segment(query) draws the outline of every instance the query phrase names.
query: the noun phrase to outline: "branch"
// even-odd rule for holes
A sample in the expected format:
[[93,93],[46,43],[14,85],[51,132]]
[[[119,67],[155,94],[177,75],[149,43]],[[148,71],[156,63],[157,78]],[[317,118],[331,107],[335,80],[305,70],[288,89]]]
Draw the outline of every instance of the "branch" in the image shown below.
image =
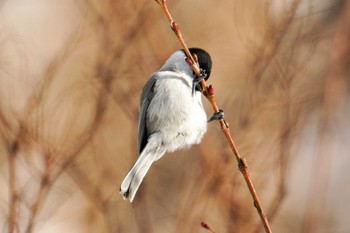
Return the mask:
[[210,227],[210,225],[203,221],[201,223],[201,227],[205,229],[206,229],[212,233],[218,233]]
[[[243,176],[247,184],[249,190],[254,201],[254,205],[260,217],[265,229],[266,233],[270,233],[272,232],[270,228],[268,220],[260,202],[256,191],[250,177],[248,170],[248,166],[245,158],[240,155],[230,133],[228,123],[223,119],[219,119],[222,130],[226,137],[229,143],[233,153],[237,161],[239,169]],[[201,75],[198,63],[195,58],[190,52],[183,38],[178,25],[173,19],[168,9],[166,4],[166,0],[155,0],[161,7],[169,22],[171,28],[179,40],[188,58],[187,62],[198,76],[202,76]],[[203,93],[213,107],[215,113],[219,113],[220,111],[216,104],[214,90],[213,86],[211,84],[208,88],[204,79],[202,79],[201,83],[204,90]]]
[[14,142],[12,143],[13,144],[8,146],[9,158],[9,215],[8,217],[9,233],[14,233],[16,227],[18,223],[17,215],[18,201],[18,197],[16,183],[16,170],[17,168],[16,163],[16,159],[18,151],[18,142],[17,137]]

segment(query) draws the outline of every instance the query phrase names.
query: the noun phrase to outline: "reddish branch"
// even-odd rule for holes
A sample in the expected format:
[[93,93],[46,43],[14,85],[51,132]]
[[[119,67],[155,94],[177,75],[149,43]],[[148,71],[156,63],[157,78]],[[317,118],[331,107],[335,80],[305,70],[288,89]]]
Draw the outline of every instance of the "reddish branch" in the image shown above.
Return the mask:
[[[248,166],[245,158],[240,155],[230,133],[229,127],[227,122],[223,119],[218,119],[223,132],[225,135],[229,143],[233,153],[238,163],[238,167],[244,178],[247,184],[249,190],[254,201],[254,205],[257,210],[262,222],[266,232],[268,233],[272,232],[268,221],[265,213],[260,202],[256,191],[250,177],[248,170]],[[171,28],[179,40],[188,58],[187,62],[198,76],[201,76],[199,66],[195,58],[189,51],[187,46],[183,38],[178,25],[173,19],[168,9],[166,4],[166,0],[155,0],[162,8],[167,18],[170,23]],[[208,100],[211,104],[213,108],[215,113],[219,113],[219,109],[216,104],[215,97],[214,89],[212,85],[208,87],[204,79],[200,80],[204,90],[203,93]]]
[[218,233],[210,227],[210,225],[203,221],[201,223],[202,228],[206,229],[212,233]]

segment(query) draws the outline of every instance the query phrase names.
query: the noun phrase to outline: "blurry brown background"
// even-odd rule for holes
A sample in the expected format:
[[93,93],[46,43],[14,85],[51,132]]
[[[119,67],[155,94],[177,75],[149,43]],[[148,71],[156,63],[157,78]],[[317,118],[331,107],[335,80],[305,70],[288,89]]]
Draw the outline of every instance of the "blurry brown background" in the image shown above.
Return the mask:
[[[102,232],[207,232],[199,226],[201,221],[207,222],[218,232],[264,232],[245,184],[218,124],[211,123],[201,145],[165,156],[153,165],[133,203],[122,200],[118,192],[120,183],[137,157],[138,99],[144,83],[163,63],[180,46],[159,6],[152,0],[132,1],[62,0],[2,0],[0,7],[0,232],[75,232]],[[214,64],[209,83],[214,85],[219,106],[223,109],[238,148],[247,159],[251,175],[274,232],[292,233],[296,232],[339,233],[349,232],[350,191],[349,182],[350,117],[349,90],[350,1],[333,0],[213,1],[168,1],[169,7],[180,27],[188,45],[204,48],[211,53]],[[208,116],[213,112],[204,98]]]

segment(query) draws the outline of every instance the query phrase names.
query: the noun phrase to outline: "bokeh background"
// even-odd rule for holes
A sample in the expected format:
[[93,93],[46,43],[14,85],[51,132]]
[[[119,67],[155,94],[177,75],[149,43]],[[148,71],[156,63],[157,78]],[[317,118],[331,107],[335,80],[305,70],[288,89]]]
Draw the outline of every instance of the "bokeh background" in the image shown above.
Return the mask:
[[[208,232],[199,225],[203,220],[219,233],[232,232],[264,232],[245,183],[218,123],[211,123],[201,145],[167,155],[152,166],[132,204],[122,199],[118,192],[119,185],[137,157],[137,132],[139,95],[148,77],[160,67],[169,55],[181,48],[159,6],[152,0],[49,0],[2,0],[0,6],[0,232],[52,233],[59,232],[90,233]],[[169,7],[188,45],[205,48],[213,57],[213,69],[209,83],[214,85],[219,107],[225,110],[225,116],[240,152],[247,160],[251,176],[271,225],[273,232],[293,233],[297,232],[338,233],[350,232],[349,214],[350,208],[350,155],[349,55],[350,51],[350,0],[279,0],[261,1],[253,0],[211,1],[207,0],[175,1],[168,0]],[[203,97],[208,116],[213,113],[210,106]]]

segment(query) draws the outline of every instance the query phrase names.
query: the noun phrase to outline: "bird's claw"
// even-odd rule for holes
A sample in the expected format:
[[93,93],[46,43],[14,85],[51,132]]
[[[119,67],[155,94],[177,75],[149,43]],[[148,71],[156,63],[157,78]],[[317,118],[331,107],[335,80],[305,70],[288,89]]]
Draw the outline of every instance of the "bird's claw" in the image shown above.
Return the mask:
[[217,112],[214,113],[212,117],[208,120],[208,123],[214,120],[219,120],[224,118],[224,111],[220,109],[219,112],[215,113]]
[[205,79],[207,78],[207,74],[205,70],[204,69],[200,69],[200,74],[202,75],[198,76],[196,74],[194,80],[193,78],[192,89],[192,94],[193,96],[196,89],[196,86],[200,92],[203,92],[203,87],[201,85],[197,85],[200,84],[201,80]]
[[202,79],[203,81],[204,77],[200,77],[196,76],[193,80],[192,87],[192,94],[193,96],[196,90],[196,86],[202,93],[202,89],[203,89],[201,85],[197,85],[200,84],[200,83]]

